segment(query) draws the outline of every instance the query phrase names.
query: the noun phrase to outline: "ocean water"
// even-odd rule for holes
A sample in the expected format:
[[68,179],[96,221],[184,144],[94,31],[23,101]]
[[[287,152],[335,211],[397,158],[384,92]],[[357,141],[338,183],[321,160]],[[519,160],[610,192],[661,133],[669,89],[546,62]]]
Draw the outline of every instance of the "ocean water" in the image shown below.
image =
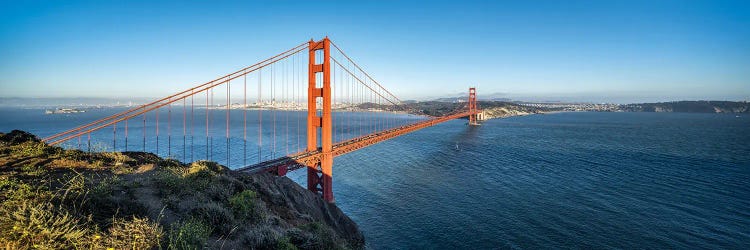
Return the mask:
[[[364,230],[368,246],[374,249],[407,249],[578,248],[750,248],[750,118],[731,115],[659,113],[561,113],[491,120],[478,127],[467,127],[464,121],[453,121],[416,132],[334,159],[334,192],[337,204]],[[304,184],[303,173],[293,173],[294,179]]]
[[[365,235],[368,247],[374,249],[399,249],[592,248],[750,248],[750,117],[719,114],[645,113],[559,113],[491,120],[478,127],[467,127],[464,120],[456,120],[412,133],[334,159],[334,193],[337,205],[357,223]],[[92,119],[103,114],[112,114],[113,110],[95,110],[82,114],[46,116],[35,110],[6,109],[0,109],[0,132],[18,128],[45,136],[77,125],[81,118]],[[295,171],[287,176],[304,185],[304,171]],[[395,116],[400,122],[412,122],[420,117]],[[231,144],[232,156],[243,153],[238,144]],[[175,135],[179,138],[173,150],[180,151],[182,127]],[[267,146],[251,136],[251,148]],[[188,158],[186,150],[173,155]],[[233,137],[243,132],[232,130]],[[225,141],[216,143],[221,150]],[[217,139],[224,140],[217,129]],[[250,161],[256,161],[258,156],[250,156]]]

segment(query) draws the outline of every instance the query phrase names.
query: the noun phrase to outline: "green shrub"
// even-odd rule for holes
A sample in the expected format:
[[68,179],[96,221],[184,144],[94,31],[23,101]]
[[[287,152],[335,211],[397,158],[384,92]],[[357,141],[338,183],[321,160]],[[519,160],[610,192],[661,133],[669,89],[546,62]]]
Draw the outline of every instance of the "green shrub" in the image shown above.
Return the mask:
[[69,150],[64,150],[61,155],[61,158],[73,160],[79,161],[77,160],[83,160],[88,158],[85,152],[82,151],[77,149],[71,149]]
[[103,152],[97,155],[107,162],[110,163],[114,163],[115,165],[133,161],[133,159],[119,152]]
[[213,176],[223,173],[225,169],[216,162],[204,161],[198,161],[193,163],[189,166],[186,174],[189,175],[201,174],[205,174]]
[[39,176],[44,174],[48,171],[47,170],[45,167],[36,165],[34,164],[28,164],[21,167],[21,171],[22,171],[28,175],[33,176]]
[[291,228],[286,231],[285,236],[290,243],[296,246],[300,246],[297,248],[308,249],[313,249],[315,245],[319,245],[316,242],[317,238],[308,232],[303,231],[299,228]]
[[166,170],[160,170],[154,175],[153,180],[155,184],[159,189],[159,192],[163,195],[176,194],[180,194],[184,192],[186,188],[190,184],[183,178],[177,174],[172,171]]
[[88,194],[88,190],[86,188],[86,179],[81,173],[75,172],[75,175],[71,176],[67,174],[62,178],[57,181],[64,182],[63,187],[55,192],[63,192],[60,194],[55,194],[59,199],[64,200],[75,199],[83,197]]
[[319,222],[313,222],[300,226],[301,229],[311,234],[310,237],[309,242],[314,248],[319,249],[336,249],[340,248],[336,243],[337,241],[335,233],[332,229],[326,226]]
[[17,180],[5,178],[0,180],[0,198],[5,198],[1,200],[10,201],[22,201],[35,198],[42,196],[40,192],[44,191],[43,187],[34,187],[29,184],[21,182]]
[[277,242],[276,247],[276,249],[283,250],[296,250],[298,249],[295,245],[291,243],[288,237],[280,237]]
[[129,191],[125,182],[117,176],[111,176],[103,179],[91,188],[88,197],[88,210],[91,214],[91,218],[98,223],[104,223],[110,220],[114,213],[121,217],[132,216],[145,216],[146,212],[142,204],[136,201]]
[[51,156],[58,156],[62,155],[65,150],[60,147],[54,146],[48,146],[46,145],[47,144],[39,143],[43,145],[43,149],[44,155]]
[[3,142],[11,145],[29,141],[36,142],[40,141],[39,140],[36,136],[28,132],[23,131],[19,130],[12,130],[12,131],[6,134],[7,133],[0,133],[0,142]]
[[34,157],[41,156],[45,154],[45,149],[46,145],[42,143],[30,141],[26,141],[17,145],[12,146],[12,153],[18,157]]
[[183,164],[178,160],[170,158],[166,158],[168,159],[160,159],[158,165],[169,168],[172,168],[177,167],[182,168],[183,166]]
[[278,247],[279,241],[283,241],[281,233],[278,232],[268,225],[260,225],[260,226],[249,228],[249,230],[245,231],[241,238],[242,238],[242,244],[252,249],[274,249]]
[[[214,162],[202,161],[198,161],[185,168],[177,162],[168,164],[162,167],[156,174],[154,179],[159,187],[163,194],[182,194],[190,190],[203,191],[216,184],[215,182],[218,175],[220,175],[224,170],[224,168]],[[163,161],[168,163],[171,161]]]
[[117,163],[111,168],[111,172],[114,174],[120,175],[125,174],[132,174],[134,171],[135,170],[131,167],[125,164],[121,164]]
[[193,190],[204,191],[210,187],[214,185],[218,175],[220,175],[224,170],[215,162],[200,161],[192,164],[186,169],[184,176],[189,179],[190,185]]
[[214,202],[207,202],[198,204],[189,212],[193,217],[199,219],[215,227],[214,230],[217,234],[228,234],[231,230],[235,224],[234,217],[231,211],[226,208],[222,204]]
[[168,239],[168,249],[200,249],[204,248],[212,230],[209,225],[198,219],[192,218],[182,222],[173,224],[172,225],[167,237]]
[[211,187],[215,184],[214,182],[216,177],[210,174],[206,171],[202,171],[191,175],[185,178],[190,189],[198,191],[203,192]]
[[250,190],[245,190],[232,196],[229,200],[229,205],[237,215],[241,218],[251,218],[256,212],[256,201],[257,195],[254,191]]
[[114,177],[105,178],[103,179],[92,188],[92,195],[97,196],[110,196],[114,187],[119,185],[123,185],[124,181],[117,176],[112,176]]
[[17,185],[18,183],[15,179],[11,179],[6,176],[0,176],[0,192],[1,192],[7,189],[11,189]]

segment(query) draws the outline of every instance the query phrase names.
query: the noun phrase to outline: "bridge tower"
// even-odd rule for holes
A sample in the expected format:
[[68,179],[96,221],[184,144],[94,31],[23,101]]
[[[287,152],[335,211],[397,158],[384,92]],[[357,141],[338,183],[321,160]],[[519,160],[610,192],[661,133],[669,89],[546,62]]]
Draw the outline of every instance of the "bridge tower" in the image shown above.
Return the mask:
[[469,118],[469,125],[478,125],[477,120],[477,113],[478,111],[476,101],[476,91],[475,87],[471,87],[469,90],[469,101],[468,99],[469,105],[469,109],[470,113]]
[[[320,41],[309,40],[309,74],[308,97],[307,136],[307,152],[314,151],[321,149],[322,157],[311,164],[307,166],[308,177],[307,180],[307,186],[308,190],[322,195],[323,199],[329,202],[334,202],[332,187],[332,167],[333,163],[332,146],[331,88],[330,53],[330,41],[327,37]],[[316,58],[317,52],[322,50],[322,63],[318,64]],[[321,145],[319,149],[317,140],[320,130]],[[319,77],[322,73],[322,83],[318,82]],[[319,117],[318,113],[318,108],[323,108]],[[320,101],[322,107],[317,106]]]

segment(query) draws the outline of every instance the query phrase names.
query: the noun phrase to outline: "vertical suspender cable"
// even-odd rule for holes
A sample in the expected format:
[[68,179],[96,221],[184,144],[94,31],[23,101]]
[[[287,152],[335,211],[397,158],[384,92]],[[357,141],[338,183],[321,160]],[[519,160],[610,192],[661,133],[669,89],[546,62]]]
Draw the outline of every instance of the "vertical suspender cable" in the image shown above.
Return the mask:
[[349,138],[352,138],[352,115],[354,115],[354,104],[352,96],[354,96],[352,89],[352,80],[351,76],[347,75],[346,77],[347,81],[346,90],[346,95],[349,96],[349,114],[347,120],[348,124],[347,125],[347,129],[349,132]]
[[[295,110],[299,107],[302,94],[302,88],[300,88],[299,83],[300,85],[299,78],[299,71],[298,67],[299,62],[298,57],[299,59],[299,53],[294,55],[293,60],[294,58],[294,87],[297,91],[297,95],[294,95],[295,99],[294,106],[295,104]],[[294,150],[298,152],[301,150],[300,145],[300,137],[302,137],[302,134],[300,134],[300,123],[301,117],[297,117],[297,150]]]
[[338,131],[340,128],[340,123],[339,125],[336,118],[339,116],[335,113],[336,107],[336,98],[338,90],[336,83],[338,79],[336,72],[337,72],[335,63],[331,68],[332,72],[331,76],[332,96],[332,119],[333,141],[334,144],[340,140],[340,132]]
[[348,82],[348,76],[344,73],[346,69],[342,65],[338,65],[341,67],[341,74],[339,78],[340,97],[341,109],[340,125],[341,129],[340,131],[341,135],[341,140],[343,141],[347,140],[346,127],[347,129],[346,122],[350,114],[347,110],[347,102],[348,98],[347,94]]
[[247,164],[247,75],[245,74],[243,78],[244,85],[243,90],[243,143],[243,167],[248,165]]
[[271,159],[275,159],[276,157],[276,67],[273,66],[275,65],[271,65],[271,115],[273,118],[273,141],[272,148],[273,146],[273,151],[271,151]]
[[[214,151],[213,150],[213,136],[209,136],[209,143],[210,147],[209,154],[209,160],[213,160],[213,155]],[[211,88],[210,91],[210,103],[212,109],[214,106],[214,88]],[[212,126],[214,123],[214,118],[211,114],[211,116],[209,120],[209,126]]]
[[366,100],[365,89],[362,83],[360,83],[359,88],[359,92],[361,100],[360,103],[364,105],[361,106],[364,108],[361,118],[360,129],[360,136],[364,136],[366,134],[367,116],[368,115],[366,107]]
[[168,137],[168,152],[167,156],[170,158],[172,158],[171,151],[171,110],[172,112],[171,105],[172,107],[171,99],[169,99],[168,110],[168,131],[167,129]]
[[286,155],[289,155],[289,111],[288,106],[289,108],[289,102],[288,97],[289,99],[288,76],[288,62],[285,58],[283,66],[283,83],[284,89],[282,93],[284,94],[284,98],[285,108],[284,112],[285,116],[285,132],[286,136],[285,145]]
[[206,123],[205,127],[206,131],[206,160],[210,159],[209,158],[209,112],[209,92],[210,91],[206,90],[206,98],[205,113]]
[[191,91],[191,124],[190,129],[191,141],[191,145],[190,150],[191,148],[190,158],[191,160],[189,161],[193,162],[194,160],[194,95],[192,89]]
[[125,120],[125,151],[128,151],[128,120]]
[[258,128],[259,126],[258,133],[258,162],[259,164],[262,160],[262,136],[263,138],[262,129],[262,116],[263,112],[262,93],[262,69],[258,70],[258,72],[259,76],[258,81],[258,107],[259,105],[258,114]]
[[[374,113],[372,109],[370,109],[370,111],[368,115],[369,125],[370,132],[367,134],[370,134],[375,131],[374,130],[375,121],[374,120]],[[368,103],[370,103],[370,105],[374,106],[373,95],[372,91],[367,91],[368,95]]]
[[144,113],[143,116],[143,126],[142,130],[143,134],[143,147],[142,151],[145,152],[146,150],[146,146],[145,148],[146,142],[146,114],[148,113]]
[[156,117],[156,150],[156,154],[159,155],[159,109],[157,109],[159,108],[155,109]]
[[230,113],[230,109],[231,87],[231,81],[227,80],[227,96],[226,117],[226,141],[227,161],[226,165],[229,169],[230,165],[230,144],[229,129]]
[[186,98],[183,98],[183,149],[182,154],[183,158],[183,162],[185,162],[187,161],[186,140],[187,131],[186,130]]
[[[335,107],[335,89],[336,91],[335,84],[335,64],[334,67],[330,67],[331,71],[330,81],[331,81],[329,86],[331,86],[331,96],[330,94],[332,108]],[[332,139],[333,143],[335,143],[337,138],[336,137],[336,127],[335,123],[336,119],[335,112],[332,110],[330,114],[331,115],[332,131]]]

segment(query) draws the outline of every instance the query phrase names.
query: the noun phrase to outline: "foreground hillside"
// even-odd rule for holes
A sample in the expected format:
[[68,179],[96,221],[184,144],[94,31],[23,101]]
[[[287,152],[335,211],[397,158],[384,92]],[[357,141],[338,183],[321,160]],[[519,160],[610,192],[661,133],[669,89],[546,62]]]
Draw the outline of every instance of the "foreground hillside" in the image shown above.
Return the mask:
[[278,177],[268,174],[247,175],[231,171],[215,163],[203,161],[186,164],[173,160],[162,159],[153,154],[136,152],[114,153],[89,153],[46,146],[29,133],[14,131],[7,134],[0,133],[0,248],[81,249],[196,249],[201,248],[222,249],[355,249],[363,247],[364,238],[356,225],[333,204],[329,204],[285,177]]

